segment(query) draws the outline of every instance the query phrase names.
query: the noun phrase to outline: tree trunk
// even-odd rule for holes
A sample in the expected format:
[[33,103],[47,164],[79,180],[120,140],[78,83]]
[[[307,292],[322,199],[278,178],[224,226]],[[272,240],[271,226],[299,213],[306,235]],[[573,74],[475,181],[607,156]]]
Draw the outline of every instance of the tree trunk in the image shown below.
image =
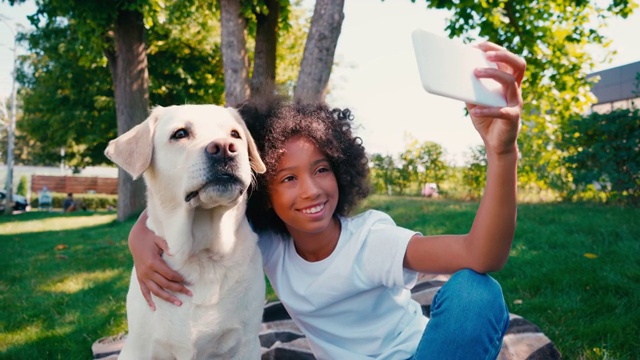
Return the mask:
[[323,101],[326,94],[327,86],[333,63],[337,42],[341,31],[341,27],[344,17],[343,9],[345,0],[317,0],[308,35],[301,64],[299,75],[294,95],[295,101],[308,102],[316,102]]
[[[148,87],[149,83],[145,42],[145,32],[142,13],[135,11],[126,11],[120,10],[116,20],[114,35],[115,39],[115,66],[110,66],[114,80],[114,87],[118,134],[124,133],[144,120],[148,115],[149,102],[148,97]],[[135,181],[124,171],[119,168],[118,203],[118,220],[123,221],[135,213],[143,209],[145,201],[145,187],[142,178]]]
[[254,57],[253,71],[251,81],[251,96],[262,93],[273,94],[275,89],[276,63],[276,51],[278,23],[280,8],[279,0],[264,0],[268,10],[268,14],[256,14],[257,22]]
[[246,100],[249,96],[248,73],[248,62],[246,48],[246,19],[242,16],[240,0],[220,0],[221,18],[221,48],[223,61],[225,85],[225,101],[227,106],[235,106]]

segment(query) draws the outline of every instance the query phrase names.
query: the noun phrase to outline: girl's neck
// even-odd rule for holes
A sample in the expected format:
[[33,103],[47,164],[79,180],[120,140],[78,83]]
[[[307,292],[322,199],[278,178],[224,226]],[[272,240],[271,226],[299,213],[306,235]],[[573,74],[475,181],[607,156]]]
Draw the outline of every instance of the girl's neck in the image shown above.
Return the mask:
[[309,262],[315,262],[323,260],[330,256],[337,246],[341,230],[341,221],[336,217],[334,217],[330,225],[324,231],[317,233],[310,233],[290,232],[298,255]]

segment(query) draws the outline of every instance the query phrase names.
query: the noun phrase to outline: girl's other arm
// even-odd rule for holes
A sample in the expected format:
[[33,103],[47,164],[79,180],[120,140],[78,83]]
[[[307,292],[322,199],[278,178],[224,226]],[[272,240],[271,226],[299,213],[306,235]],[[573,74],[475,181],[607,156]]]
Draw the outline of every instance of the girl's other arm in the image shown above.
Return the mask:
[[161,255],[168,250],[166,240],[156,236],[152,231],[147,228],[146,223],[148,217],[146,209],[140,216],[130,231],[128,241],[130,251],[134,259],[134,264],[138,281],[143,295],[151,308],[155,310],[155,305],[152,299],[151,294],[178,306],[181,305],[181,301],[169,292],[182,293],[191,296],[191,292],[184,286],[184,278],[177,272],[170,268],[162,258]]

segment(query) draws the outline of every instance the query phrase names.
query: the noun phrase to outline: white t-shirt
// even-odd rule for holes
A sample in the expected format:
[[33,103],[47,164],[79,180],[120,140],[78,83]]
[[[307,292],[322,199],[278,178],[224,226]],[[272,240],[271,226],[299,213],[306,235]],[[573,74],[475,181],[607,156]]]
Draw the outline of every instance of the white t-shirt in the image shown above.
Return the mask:
[[292,240],[288,237],[269,233],[261,234],[259,243],[263,255],[265,270],[275,291],[294,321],[306,335],[314,355],[320,360],[355,359],[407,359],[414,354],[428,320],[422,313],[420,305],[411,299],[410,289],[416,284],[417,273],[403,268],[403,261],[409,239],[417,233],[397,226],[387,214],[372,209],[353,218],[340,218],[342,227],[337,246],[329,257],[317,262],[308,262],[298,255]]

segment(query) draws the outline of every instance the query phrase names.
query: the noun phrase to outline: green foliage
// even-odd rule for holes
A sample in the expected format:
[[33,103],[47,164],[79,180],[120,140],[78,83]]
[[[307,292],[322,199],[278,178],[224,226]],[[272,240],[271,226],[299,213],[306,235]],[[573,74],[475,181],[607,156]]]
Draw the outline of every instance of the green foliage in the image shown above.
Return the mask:
[[419,172],[417,160],[414,156],[413,152],[409,149],[399,154],[398,161],[398,166],[396,169],[396,173],[397,175],[395,184],[398,189],[399,194],[406,194],[407,189],[409,189],[411,184],[418,184],[418,172]]
[[399,168],[397,169],[400,188],[400,193],[405,193],[404,191],[409,188],[409,184],[413,183],[418,184],[417,188],[419,192],[425,183],[434,183],[439,187],[446,176],[446,172],[448,167],[443,160],[444,152],[440,144],[429,142],[420,143],[413,138],[409,138],[407,143],[406,150],[399,155]]
[[[32,56],[23,60],[26,71],[21,72],[22,94],[25,109],[24,118],[17,123],[21,131],[29,135],[33,146],[29,150],[32,154],[31,163],[51,165],[60,161],[60,149],[64,149],[64,160],[67,165],[76,168],[106,163],[103,152],[108,140],[117,136],[113,85],[105,53],[110,50],[111,36],[103,37],[105,52],[86,45],[84,36],[90,36],[85,23],[74,20],[77,14],[64,7],[59,10],[68,17],[51,18],[52,13],[41,14],[43,22],[28,38]],[[204,7],[196,9],[197,2],[177,2],[150,8],[145,23],[154,24],[147,33],[150,44],[148,50],[149,72],[151,81],[150,96],[152,104],[167,105],[187,103],[221,103],[224,90],[222,63],[218,49],[219,39],[219,27],[215,18],[216,14]],[[93,24],[90,28],[96,31],[102,20]],[[104,25],[107,31],[111,25]]]
[[523,125],[518,147],[525,156],[521,159],[519,171],[522,175],[521,179],[542,188],[550,187],[560,190],[566,189],[568,181],[562,158],[563,154],[559,151],[557,145],[561,135],[560,129],[569,118],[585,112],[594,99],[586,76],[601,59],[592,59],[587,50],[587,45],[599,45],[606,48],[611,42],[600,34],[600,30],[611,16],[627,16],[638,6],[635,1],[615,1],[604,7],[597,1],[555,1],[534,3],[511,1],[481,1],[465,0],[453,2],[441,0],[427,1],[429,7],[451,10],[453,14],[446,27],[451,37],[461,36],[469,40],[476,37],[484,38],[501,45],[526,58],[527,66],[523,87],[524,108]]
[[178,1],[165,3],[163,7],[156,10],[156,18],[148,20],[153,24],[147,28],[148,57],[150,84],[150,104],[165,106],[189,103],[193,104],[202,103],[223,103],[224,81],[222,58],[219,47],[220,39],[219,15],[210,3],[192,0],[184,2]]
[[471,156],[466,165],[462,171],[462,183],[467,192],[466,198],[467,197],[475,199],[481,197],[486,183],[487,161],[486,150],[484,146],[479,146],[470,149],[471,153]]
[[[22,58],[19,76],[24,113],[17,123],[18,131],[16,147],[20,149],[16,163],[39,165],[53,165],[61,162],[61,149],[64,149],[64,163],[76,169],[108,162],[102,153],[108,141],[117,135],[113,84],[106,54],[113,53],[112,29],[117,9],[144,10],[147,41],[150,104],[163,106],[188,103],[223,103],[224,91],[224,79],[220,43],[219,10],[208,0],[170,1],[145,0],[120,2],[116,5],[98,1],[70,1],[47,0],[39,4],[39,12],[31,18],[37,30],[25,36],[31,55]],[[297,75],[308,24],[298,2],[291,6],[283,0],[281,6],[281,31],[279,31],[277,85],[285,95],[293,88]],[[263,11],[263,2],[257,1],[255,11]]]
[[392,156],[390,155],[374,154],[370,157],[371,167],[371,171],[370,175],[373,187],[375,192],[385,194],[392,195],[392,190],[395,185],[397,176],[396,165]]
[[[87,210],[98,210],[113,209],[117,208],[117,195],[99,194],[74,194],[74,198],[80,201]],[[56,193],[52,193],[52,208],[63,208],[63,203],[67,196],[67,193]],[[30,205],[32,209],[37,209],[39,206],[38,196],[31,199]]]
[[[572,192],[574,175],[564,159],[570,146],[561,144],[567,138],[562,134],[568,120],[586,112],[595,100],[590,91],[592,85],[587,78],[597,64],[610,60],[610,53],[603,59],[592,59],[587,50],[587,46],[599,46],[606,50],[612,42],[600,33],[611,17],[618,16],[625,18],[639,6],[635,0],[624,0],[608,2],[588,1],[556,1],[535,3],[511,1],[465,1],[425,0],[427,7],[452,11],[446,27],[450,37],[459,37],[466,41],[485,39],[500,45],[521,56],[528,62],[523,83],[523,96],[524,102],[521,132],[518,141],[521,157],[518,164],[518,174],[519,186],[529,194],[537,193],[566,195]],[[484,183],[486,161],[479,149],[474,149],[470,162],[463,171],[462,182],[472,197],[480,196]],[[415,165],[412,159],[404,154],[402,178],[409,178]],[[638,190],[630,190],[632,181],[628,179],[626,188],[615,193],[622,196],[629,196]],[[635,78],[640,84],[640,73]]]
[[80,66],[90,66],[95,57],[108,52],[114,52],[113,34],[114,24],[119,11],[139,11],[145,13],[151,13],[154,8],[155,0],[122,0],[115,2],[108,2],[97,0],[43,0],[37,2],[38,10],[30,19],[33,25],[38,28],[44,19],[47,27],[53,22],[63,26],[67,22],[75,22],[75,30],[76,38],[74,42],[68,43],[82,50],[87,56],[80,56]]
[[19,182],[16,189],[16,193],[23,196],[27,197],[28,187],[28,179],[26,175],[22,175],[20,178]]
[[[18,128],[30,138],[30,164],[50,165],[60,161],[60,151],[64,148],[64,160],[66,164],[76,169],[91,165],[98,165],[106,162],[103,152],[108,140],[117,135],[113,85],[106,54],[114,50],[111,36],[116,6],[104,5],[110,8],[101,14],[90,14],[80,20],[81,15],[90,10],[84,6],[95,2],[61,3],[50,1],[41,5],[36,31],[28,36],[31,56],[23,60],[24,64],[20,79],[23,86],[21,93],[24,104],[24,116],[18,123]],[[165,9],[161,3],[137,2],[128,1],[118,3],[126,10],[147,9],[146,23],[157,23],[154,29],[158,31],[147,34],[157,46],[150,48],[149,64],[155,65],[150,73],[152,84],[160,84],[151,88],[151,100],[156,104],[219,102],[223,89],[221,77],[221,61],[216,61],[214,46],[208,46],[202,39],[210,39],[210,26],[198,16],[206,11],[193,11],[191,26],[184,26],[186,11],[182,19],[183,29],[171,28],[172,23],[148,19],[153,16],[163,20],[167,11],[173,16],[182,13],[173,7]],[[178,2],[184,6],[191,2]]]
[[307,9],[302,6],[300,0],[295,0],[289,8],[288,21],[288,25],[280,24],[282,30],[278,32],[278,38],[276,58],[276,86],[279,94],[292,97],[295,85],[297,81],[300,65],[302,61],[304,45],[306,42],[311,16]]
[[567,195],[572,196],[591,189],[590,185],[604,193],[608,199],[615,201],[636,204],[640,203],[640,110],[619,109],[607,114],[593,113],[585,117],[576,116],[570,119],[563,128],[563,139],[560,143],[567,154],[565,161],[575,186],[574,191]]
[[370,156],[371,180],[375,192],[389,195],[393,193],[418,195],[425,183],[435,183],[439,187],[447,177],[449,167],[444,160],[444,152],[440,144],[428,141],[421,143],[410,137],[407,143],[406,150],[399,155],[397,161],[390,155],[374,154]]
[[[116,136],[114,103],[109,71],[103,57],[95,56],[89,61],[90,54],[80,44],[76,28],[76,22],[71,21],[67,23],[51,22],[44,25],[29,35],[31,55],[24,60],[29,71],[21,73],[19,80],[22,84],[21,95],[24,110],[22,118],[16,123],[20,132],[28,135],[30,146],[25,149],[29,155],[28,160],[31,164],[54,165],[61,160],[61,149],[64,149],[64,162],[71,167],[81,167],[103,163],[104,159],[103,151],[109,139]],[[81,65],[88,62],[92,65],[87,66]]]
[[[148,0],[127,0],[118,2],[45,0],[38,3],[38,13],[31,18],[38,30],[27,36],[31,55],[23,57],[19,80],[23,87],[20,92],[25,112],[19,122],[15,148],[20,148],[16,163],[53,165],[61,161],[60,149],[64,149],[64,162],[75,169],[107,162],[102,153],[108,139],[116,135],[113,89],[105,53],[113,52],[113,23],[118,10],[143,11],[147,31],[151,105],[164,105],[188,103],[222,103],[224,88],[221,56],[219,51],[220,33],[218,3],[202,0],[170,1]],[[536,190],[554,189],[563,194],[570,194],[573,176],[566,167],[562,129],[572,116],[583,113],[593,99],[586,76],[596,64],[586,51],[586,44],[608,46],[608,40],[600,35],[600,30],[611,16],[628,16],[637,6],[636,1],[614,1],[605,6],[598,2],[543,2],[532,6],[527,2],[481,1],[464,0],[457,2],[435,0],[426,2],[428,7],[451,10],[453,15],[446,28],[451,37],[481,37],[503,45],[526,59],[528,64],[523,85],[525,104],[519,147],[523,156],[519,163],[519,179],[521,186]],[[280,0],[280,16],[276,78],[278,92],[291,95],[297,77],[310,17],[299,1]],[[374,185],[378,190],[387,191],[393,187],[401,193],[411,190],[415,182],[441,182],[446,164],[431,161],[439,150],[426,148],[402,155],[397,170],[372,171]],[[243,1],[243,13],[247,19],[250,49],[255,31],[256,15],[268,11],[263,0]],[[420,159],[416,152],[427,152],[426,159]]]
[[421,144],[416,144],[414,155],[415,155],[419,167],[418,180],[421,185],[428,183],[434,183],[439,187],[446,178],[448,165],[444,161],[444,151],[441,145],[434,142],[427,141]]

